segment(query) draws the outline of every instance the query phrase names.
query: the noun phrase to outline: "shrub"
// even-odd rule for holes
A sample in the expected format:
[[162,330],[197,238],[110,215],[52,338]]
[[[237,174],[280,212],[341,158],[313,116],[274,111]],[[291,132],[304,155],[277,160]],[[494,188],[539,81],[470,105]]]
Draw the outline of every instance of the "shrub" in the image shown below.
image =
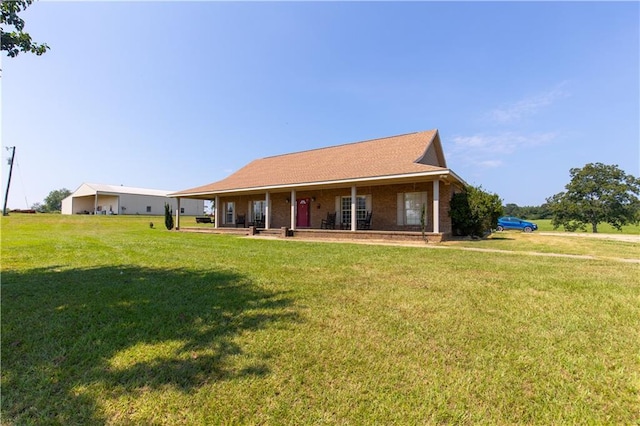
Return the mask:
[[174,222],[171,210],[171,206],[169,204],[165,203],[165,225],[168,230],[172,230],[174,226]]
[[450,209],[449,214],[452,219],[452,225],[454,234],[459,235],[481,237],[490,233],[497,225],[497,220],[503,213],[502,201],[497,195],[486,192],[480,187],[466,186],[462,192],[454,194],[450,202]]

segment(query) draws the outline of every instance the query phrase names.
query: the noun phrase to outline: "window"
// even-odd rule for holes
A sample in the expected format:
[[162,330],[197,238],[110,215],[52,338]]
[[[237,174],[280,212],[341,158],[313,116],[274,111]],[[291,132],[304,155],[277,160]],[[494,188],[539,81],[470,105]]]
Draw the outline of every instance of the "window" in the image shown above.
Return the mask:
[[180,212],[182,214],[186,213],[185,212],[185,208],[183,207],[181,207]]
[[409,193],[398,193],[398,200],[397,225],[421,225],[421,216],[424,208],[425,222],[426,218],[427,192],[413,192]]
[[266,202],[263,200],[256,201],[252,201],[250,211],[250,221],[262,220],[265,216],[266,208],[265,210]]
[[[370,196],[360,195],[362,196],[357,196],[356,205],[356,220],[362,220],[366,219],[367,212],[370,211]],[[341,223],[350,224],[351,222],[351,196],[346,196],[344,197],[340,197],[340,215]]]
[[225,203],[225,223],[228,224],[233,224],[235,220],[235,203],[233,202],[229,202]]
[[146,212],[149,213],[151,213],[151,206],[147,206],[146,208]]

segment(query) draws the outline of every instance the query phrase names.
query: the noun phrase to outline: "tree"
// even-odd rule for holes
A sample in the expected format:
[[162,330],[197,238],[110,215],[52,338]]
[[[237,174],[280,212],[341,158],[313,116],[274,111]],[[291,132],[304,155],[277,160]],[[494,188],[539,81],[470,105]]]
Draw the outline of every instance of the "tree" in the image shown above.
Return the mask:
[[172,230],[174,226],[174,222],[172,213],[171,209],[171,205],[167,203],[165,203],[165,225],[167,229],[168,230]]
[[518,217],[522,216],[522,208],[520,207],[516,204],[512,203],[508,203],[503,207],[504,213],[507,216],[518,216]]
[[71,191],[63,187],[62,189],[51,191],[44,201],[44,205],[42,207],[42,211],[47,212],[57,212],[61,211],[62,200],[70,195],[71,195]]
[[35,202],[31,207],[31,209],[37,211],[35,212],[43,213],[45,212],[44,207],[45,209],[44,205],[38,202]]
[[458,235],[468,235],[478,237],[484,236],[497,226],[497,220],[503,213],[502,201],[497,195],[486,192],[481,187],[466,186],[462,192],[454,194],[450,202],[450,209],[449,214],[452,219],[452,224],[454,232]]
[[623,225],[630,223],[639,223],[640,201],[637,196],[640,192],[640,179],[626,173],[615,165],[607,165],[600,163],[590,163],[581,168],[570,168],[571,181],[565,186],[566,191],[558,193],[547,199],[548,206],[552,214],[552,224],[556,230],[561,224],[567,231],[586,230],[586,225],[590,223],[593,233],[597,233],[597,227],[599,223],[605,222],[620,230]]
[[1,50],[7,52],[7,56],[11,57],[15,57],[21,52],[30,52],[40,56],[45,53],[50,47],[46,44],[38,44],[32,41],[31,35],[24,31],[25,21],[17,15],[33,3],[33,0],[13,0],[11,1],[2,1],[0,4],[0,23],[4,26],[11,26],[15,29],[10,32],[6,32],[4,28],[1,29]]
[[540,206],[519,206],[513,203],[509,203],[504,206],[504,216],[514,216],[519,217],[525,219],[546,219],[552,216],[546,203]]

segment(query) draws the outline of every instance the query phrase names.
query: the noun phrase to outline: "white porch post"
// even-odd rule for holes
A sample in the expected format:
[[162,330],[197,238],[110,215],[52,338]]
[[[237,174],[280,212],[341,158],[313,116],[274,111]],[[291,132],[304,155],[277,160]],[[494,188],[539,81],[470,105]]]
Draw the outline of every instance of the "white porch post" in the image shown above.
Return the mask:
[[181,204],[181,200],[178,196],[177,201],[176,220],[176,227],[175,225],[176,230],[179,230],[180,228],[180,218]]
[[357,194],[356,187],[355,185],[351,187],[351,231],[356,231],[357,229]]
[[439,233],[439,180],[434,180],[433,183],[433,233]]
[[292,191],[291,189],[290,202],[291,221],[290,226],[291,230],[295,230],[296,228],[296,207],[297,203],[296,198],[296,192],[294,188]]
[[219,196],[215,196],[214,219],[214,228],[218,228],[219,226],[220,220],[220,209],[219,200],[220,202]]
[[265,198],[265,229],[269,229],[270,227],[270,193],[266,191]]

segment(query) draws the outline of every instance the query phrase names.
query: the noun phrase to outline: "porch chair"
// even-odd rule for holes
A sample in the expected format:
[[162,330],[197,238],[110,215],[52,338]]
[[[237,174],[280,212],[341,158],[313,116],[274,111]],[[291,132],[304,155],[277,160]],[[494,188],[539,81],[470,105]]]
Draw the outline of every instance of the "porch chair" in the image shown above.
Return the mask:
[[241,224],[243,226],[241,227],[246,227],[246,216],[244,215],[237,215],[236,222],[236,227],[240,227]]
[[321,229],[335,229],[335,225],[336,217],[337,213],[335,212],[333,213],[327,213],[327,217],[326,219],[322,219],[321,224]]
[[372,213],[368,211],[365,219],[361,219],[357,221],[357,229],[362,230],[370,230],[371,228],[371,223]]
[[265,217],[266,216],[262,215],[258,217],[256,217],[255,222],[255,227],[258,228],[264,228],[265,226]]

